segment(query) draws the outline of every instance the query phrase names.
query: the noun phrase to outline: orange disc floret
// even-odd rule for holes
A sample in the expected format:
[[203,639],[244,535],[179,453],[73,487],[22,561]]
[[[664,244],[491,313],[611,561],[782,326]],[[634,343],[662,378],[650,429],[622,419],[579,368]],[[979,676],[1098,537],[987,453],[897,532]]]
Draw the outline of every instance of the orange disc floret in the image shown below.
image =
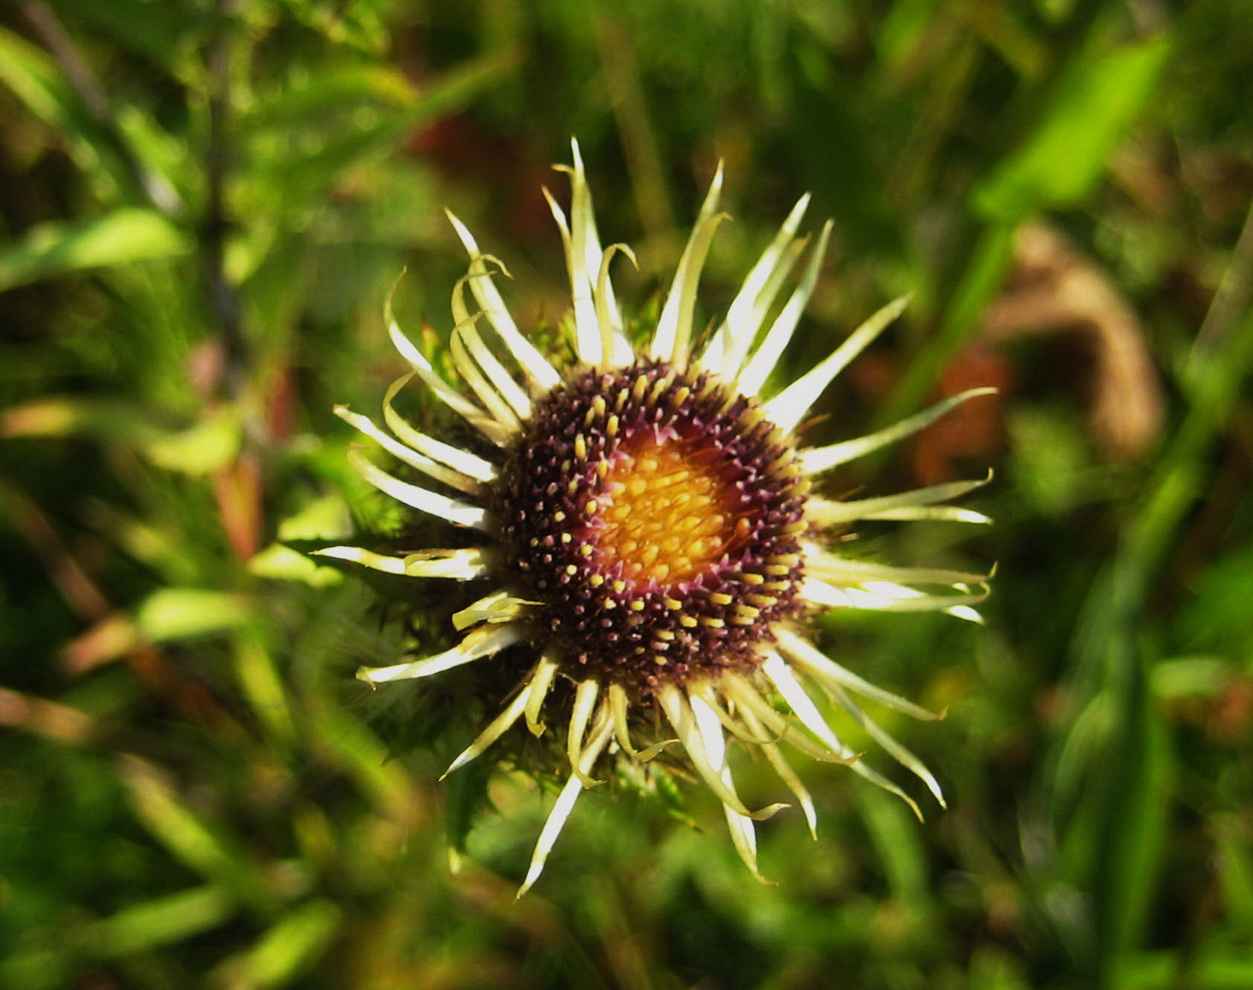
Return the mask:
[[605,476],[594,517],[588,521],[587,535],[605,561],[621,562],[622,576],[632,585],[672,586],[692,579],[743,540],[749,530],[748,518],[736,514],[745,511],[733,482],[714,465],[709,447],[678,439],[659,442],[654,436],[644,432],[621,444]]

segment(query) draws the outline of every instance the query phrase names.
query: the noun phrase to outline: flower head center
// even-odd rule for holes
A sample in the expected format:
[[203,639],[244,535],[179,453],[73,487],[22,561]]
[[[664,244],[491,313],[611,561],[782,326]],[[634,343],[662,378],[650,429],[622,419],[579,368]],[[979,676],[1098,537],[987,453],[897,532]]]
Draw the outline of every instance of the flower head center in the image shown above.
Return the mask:
[[588,520],[581,537],[591,543],[609,568],[621,563],[621,576],[633,585],[670,586],[693,579],[750,534],[749,519],[736,515],[738,501],[733,483],[716,463],[717,450],[706,444],[670,437],[659,440],[652,434],[638,434],[619,447],[610,460],[599,492],[584,505]]
[[799,542],[807,487],[790,442],[753,401],[739,395],[711,375],[678,370],[663,362],[645,360],[613,371],[590,369],[571,377],[538,401],[531,426],[510,451],[493,495],[507,567],[522,598],[536,603],[535,620],[548,628],[549,649],[575,669],[596,671],[639,692],[648,692],[661,680],[677,682],[726,667],[746,669],[759,662],[758,646],[773,639],[771,624],[796,612],[803,565]]

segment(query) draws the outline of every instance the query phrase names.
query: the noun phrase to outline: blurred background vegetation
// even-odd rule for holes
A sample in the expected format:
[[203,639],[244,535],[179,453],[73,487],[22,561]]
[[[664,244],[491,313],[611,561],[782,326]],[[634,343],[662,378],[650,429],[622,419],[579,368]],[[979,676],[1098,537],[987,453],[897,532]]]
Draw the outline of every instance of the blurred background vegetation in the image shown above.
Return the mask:
[[[681,0],[422,3],[397,0],[9,0],[0,13],[0,987],[19,989],[527,987],[1185,988],[1253,988],[1253,422],[1248,371],[1253,352],[1253,12],[1243,0]],[[877,492],[997,470],[976,504],[998,523],[973,537],[941,527],[867,534],[866,545],[899,558],[1000,566],[982,629],[931,615],[824,619],[824,641],[850,668],[949,714],[942,723],[895,726],[943,780],[952,805],[922,822],[839,767],[805,767],[820,810],[816,845],[796,814],[762,828],[763,887],[740,866],[711,804],[683,782],[661,802],[624,780],[584,799],[535,893],[512,900],[550,796],[521,773],[434,778],[482,715],[456,684],[371,696],[351,673],[400,649],[399,611],[442,636],[447,608],[420,598],[388,611],[361,578],[311,564],[298,550],[388,528],[387,512],[345,468],[349,429],[329,412],[337,401],[371,412],[400,367],[386,340],[381,300],[407,266],[396,300],[403,324],[447,332],[449,291],[466,264],[441,211],[452,207],[511,268],[506,293],[524,325],[555,321],[567,305],[559,242],[539,189],[567,190],[549,164],[568,161],[570,135],[582,141],[606,239],[633,243],[642,271],[622,274],[641,313],[654,304],[719,157],[727,161],[729,210],[706,275],[705,317],[715,314],[796,197],[807,189],[837,229],[797,367],[894,294],[917,293],[895,335],[851,370],[815,429],[839,438],[976,383],[1001,387],[847,485]]]

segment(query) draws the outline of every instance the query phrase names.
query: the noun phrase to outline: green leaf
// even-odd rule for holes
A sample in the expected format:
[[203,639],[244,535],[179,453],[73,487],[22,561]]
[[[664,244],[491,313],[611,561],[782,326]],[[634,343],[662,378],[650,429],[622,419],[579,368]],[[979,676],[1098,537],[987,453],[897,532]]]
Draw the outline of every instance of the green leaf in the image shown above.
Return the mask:
[[383,70],[341,72],[321,84],[312,85],[259,108],[250,126],[252,147],[248,164],[256,180],[256,190],[270,210],[277,197],[288,203],[316,201],[349,170],[369,160],[390,155],[404,136],[430,121],[462,108],[516,66],[517,58],[511,50],[490,53],[445,74],[418,92],[401,75]]
[[80,133],[95,129],[89,114],[53,61],[41,49],[8,30],[0,27],[0,80],[8,86],[39,119],[63,132]]
[[466,852],[468,836],[484,811],[490,806],[488,788],[495,774],[495,765],[491,759],[479,759],[462,768],[444,780],[448,842],[451,850],[457,853]]
[[161,642],[224,632],[241,627],[251,619],[253,611],[251,602],[243,596],[216,591],[186,588],[162,588],[153,593],[140,605],[135,623],[141,635],[152,642]]
[[283,681],[274,657],[260,636],[244,634],[237,636],[233,651],[238,682],[254,712],[276,746],[285,750],[291,747],[296,738],[296,730]]
[[987,218],[1013,222],[1039,209],[1069,206],[1083,199],[1101,175],[1115,145],[1154,94],[1159,76],[1169,51],[1168,37],[1162,34],[1095,57],[1079,58],[1060,83],[1044,119],[1022,146],[975,191],[975,206]]
[[1108,811],[1110,818],[1103,825],[1102,848],[1094,879],[1098,930],[1103,930],[1102,949],[1110,954],[1111,972],[1118,973],[1131,950],[1142,942],[1167,848],[1169,806],[1174,789],[1175,763],[1166,725],[1150,703],[1145,703],[1143,714],[1130,716],[1142,724],[1125,747],[1135,751],[1111,757],[1120,777],[1109,785],[1114,798]]
[[261,550],[248,561],[247,568],[250,574],[267,579],[300,582],[316,588],[322,588],[341,583],[344,575],[333,567],[319,566],[308,556],[282,544],[274,543]]
[[1168,702],[1191,698],[1216,698],[1237,678],[1237,667],[1231,662],[1221,657],[1200,655],[1174,658],[1157,662],[1151,670],[1151,684],[1155,695],[1160,699]]
[[82,399],[71,397],[53,396],[32,401],[3,411],[0,415],[0,438],[18,438],[85,436],[142,447],[159,440],[164,434],[142,408],[126,401],[113,399]]
[[280,918],[250,950],[227,961],[221,968],[223,979],[219,985],[232,987],[273,988],[287,986],[321,956],[339,930],[343,915],[342,910],[329,900],[319,899],[299,906]]
[[[138,192],[134,179],[118,152],[118,140],[92,112],[52,59],[40,49],[8,30],[0,27],[0,82],[8,86],[33,114],[64,137],[80,169],[91,178],[100,181],[107,193],[114,194],[120,191]],[[7,287],[0,281],[0,289]]]
[[1082,432],[1072,418],[1062,410],[1042,406],[1022,408],[1013,412],[1007,425],[1013,441],[1014,463],[1014,481],[1029,506],[1043,517],[1055,519],[1063,516],[1090,497],[1094,483]]
[[205,417],[185,431],[169,434],[151,442],[147,447],[146,454],[153,463],[167,470],[199,476],[224,467],[236,457],[242,442],[242,428],[237,416],[229,409]]
[[278,527],[278,538],[282,541],[317,540],[323,541],[347,539],[352,533],[352,524],[350,512],[343,496],[337,492],[332,492],[308,501],[297,511],[281,520]]
[[133,207],[123,207],[98,218],[78,223],[54,223],[39,226],[31,231],[19,242],[0,249],[0,291],[31,282],[86,269],[173,257],[187,253],[191,246],[187,235],[156,210]]
[[1012,262],[1016,224],[990,223],[982,232],[944,315],[942,328],[909,364],[889,399],[876,414],[874,426],[881,427],[906,417],[921,406],[946,365],[963,344],[978,328],[980,313],[1000,289]]
[[272,97],[262,99],[239,122],[239,130],[245,134],[273,129],[280,130],[311,124],[316,125],[327,118],[372,105],[383,107],[414,108],[420,99],[416,87],[399,71],[387,67],[373,66],[352,68],[316,75],[307,85],[296,88],[284,88]]
[[414,781],[401,762],[391,760],[386,748],[360,718],[337,705],[320,701],[305,713],[309,737],[316,740],[315,750],[319,758],[342,769],[374,806],[384,814],[402,816],[410,813],[414,796]]
[[1244,990],[1253,985],[1253,963],[1245,946],[1204,949],[1199,953],[1186,953],[1176,950],[1141,953],[1123,975],[1119,990],[1178,990],[1181,986],[1195,990]]
[[187,0],[55,0],[59,13],[69,13],[91,23],[92,27],[116,40],[122,47],[139,53],[164,66],[170,66],[195,42],[197,34],[212,21],[208,9]]
[[0,412],[0,438],[84,436],[135,448],[153,464],[165,470],[195,476],[202,476],[227,465],[236,457],[242,441],[242,429],[237,411],[227,406],[208,411],[199,421],[182,430],[169,430],[159,423],[158,414],[123,400],[104,398],[79,399],[71,397],[51,397],[37,400]]
[[925,851],[920,840],[916,822],[899,799],[875,788],[859,786],[857,794],[862,819],[880,856],[892,896],[915,912],[931,911],[932,906]]
[[136,757],[126,757],[120,763],[119,772],[128,792],[132,808],[137,818],[173,856],[192,870],[220,884],[247,905],[267,909],[273,905],[275,898],[269,888],[265,873],[234,836],[229,836],[190,807],[163,772],[147,762]]
[[1205,651],[1236,656],[1249,654],[1244,646],[1253,641],[1253,616],[1247,606],[1253,595],[1253,547],[1233,546],[1216,559],[1189,584],[1190,597],[1181,607],[1177,621],[1177,629],[1182,642],[1191,650]]
[[190,889],[129,907],[110,917],[95,923],[88,931],[87,940],[99,957],[114,957],[129,955],[187,939],[219,926],[229,919],[235,908],[235,900],[223,889],[215,884]]
[[1237,922],[1247,931],[1253,930],[1253,855],[1250,851],[1250,827],[1243,815],[1232,813],[1213,816],[1210,821],[1221,857],[1222,867],[1219,877],[1222,889],[1224,906],[1228,917]]

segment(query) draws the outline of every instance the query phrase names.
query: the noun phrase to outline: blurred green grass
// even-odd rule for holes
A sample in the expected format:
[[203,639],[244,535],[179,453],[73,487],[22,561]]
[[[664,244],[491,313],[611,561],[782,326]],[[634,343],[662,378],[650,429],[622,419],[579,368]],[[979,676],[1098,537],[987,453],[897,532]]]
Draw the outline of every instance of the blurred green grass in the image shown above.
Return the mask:
[[[1249,380],[1253,278],[1253,17],[1240,0],[1123,4],[1108,0],[824,2],[402,4],[385,0],[62,0],[0,7],[0,987],[20,988],[489,987],[1232,988],[1253,987],[1253,656]],[[945,784],[952,806],[922,823],[839,768],[806,767],[821,819],[816,845],[796,815],[762,829],[763,888],[742,869],[699,789],[625,780],[581,805],[537,891],[512,899],[549,797],[520,774],[435,776],[478,721],[456,678],[418,695],[368,696],[351,671],[399,651],[403,633],[362,580],[312,565],[296,551],[395,523],[346,468],[347,431],[329,412],[336,401],[372,409],[395,371],[380,306],[396,277],[402,321],[448,331],[447,296],[464,263],[441,210],[450,205],[511,268],[514,311],[530,323],[552,323],[564,309],[560,245],[538,192],[580,138],[607,238],[631,241],[642,263],[633,299],[655,298],[717,159],[726,160],[730,212],[711,258],[704,302],[713,313],[796,196],[808,189],[837,232],[809,321],[812,353],[896,293],[916,292],[902,329],[854,370],[820,428],[842,435],[915,409],[934,391],[997,384],[1003,397],[846,481],[882,489],[994,466],[979,503],[998,526],[958,545],[943,528],[864,534],[899,558],[1000,565],[984,629],[929,616],[825,620],[826,642],[850,668],[950,713],[940,724],[900,727]],[[437,643],[445,613],[419,607],[414,632]],[[746,791],[768,787],[745,766]]]

